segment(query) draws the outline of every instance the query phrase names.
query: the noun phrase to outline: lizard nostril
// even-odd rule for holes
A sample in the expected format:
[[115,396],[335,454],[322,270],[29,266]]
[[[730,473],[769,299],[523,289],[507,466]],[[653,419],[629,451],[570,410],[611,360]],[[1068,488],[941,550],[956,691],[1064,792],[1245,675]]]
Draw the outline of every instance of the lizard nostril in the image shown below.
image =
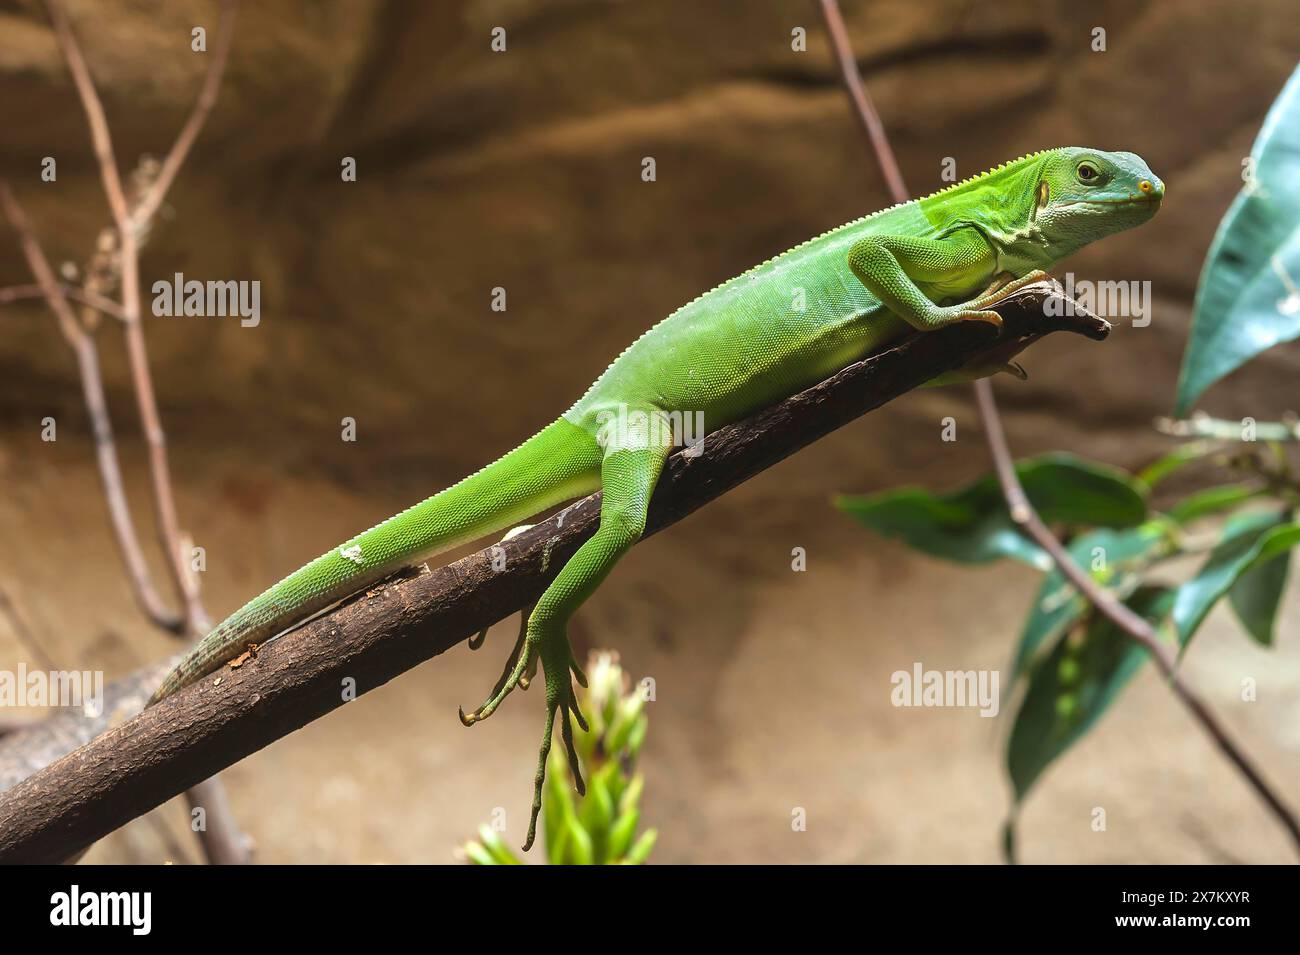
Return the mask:
[[1138,185],[1139,190],[1145,194],[1148,194],[1152,192],[1154,187],[1151,181],[1143,179]]

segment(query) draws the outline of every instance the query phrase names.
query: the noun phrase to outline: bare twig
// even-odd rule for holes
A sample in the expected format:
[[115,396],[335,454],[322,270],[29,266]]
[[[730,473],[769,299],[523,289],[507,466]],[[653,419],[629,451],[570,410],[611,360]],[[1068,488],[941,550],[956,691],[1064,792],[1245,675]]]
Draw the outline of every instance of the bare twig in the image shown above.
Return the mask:
[[[64,282],[58,282],[58,288],[65,298],[101,312],[119,320],[123,318],[122,310],[119,304],[106,297],[76,287]],[[46,293],[39,284],[27,284],[0,288],[0,305],[26,300],[45,299]]]
[[837,0],[819,0],[820,9],[844,83],[856,115],[868,137],[894,202],[906,202],[910,197],[881,120],[863,84],[844,21]]
[[[503,544],[505,570],[488,549],[447,566],[378,587],[271,643],[237,668],[226,667],[128,720],[0,794],[0,862],[59,860],[198,781],[347,702],[349,687],[364,693],[532,602],[598,524],[601,496],[595,493]],[[1000,334],[984,324],[967,323],[911,338],[755,415],[709,434],[697,455],[675,454],[669,459],[651,501],[646,536],[671,525],[734,486],[862,414],[936,376],[1014,341],[1027,342],[1059,329],[1104,339],[1109,325],[1082,310],[1042,308],[1045,299],[1060,292],[1042,282],[1022,290],[995,306],[1005,320]],[[0,742],[0,767],[22,760],[23,732]],[[154,684],[137,679],[134,703],[138,707]],[[32,732],[48,752],[49,732]]]
[[249,864],[252,860],[252,840],[236,826],[228,824],[213,824],[213,820],[233,820],[234,816],[219,776],[215,775],[192,786],[185,793],[186,801],[192,812],[196,810],[202,811],[206,824],[197,831],[206,856],[211,864],[222,865],[234,865]]
[[[1154,426],[1158,432],[1177,437],[1199,437],[1239,442],[1246,439],[1247,423],[1241,420],[1236,421],[1214,418],[1203,412],[1197,411],[1189,419],[1171,419],[1163,416],[1155,419]],[[1300,418],[1291,415],[1278,422],[1250,422],[1249,429],[1252,435],[1251,440],[1289,442],[1300,441]]]
[[165,437],[155,395],[142,326],[138,236],[114,154],[108,123],[83,55],[59,0],[47,0],[47,7],[87,119],[103,186],[118,234],[121,275],[122,307],[128,358],[141,423],[149,453],[150,472],[159,537],[174,584],[184,603],[186,623],[191,633],[202,634],[212,626],[199,597],[197,579],[191,571],[181,545],[182,538],[171,479]]
[[184,629],[184,620],[171,612],[163,602],[152,582],[127,501],[94,339],[78,321],[20,205],[6,182],[0,180],[0,207],[18,237],[20,246],[48,306],[56,317],[60,331],[72,350],[77,362],[83,397],[93,435],[99,472],[113,532],[126,569],[133,594],[148,619],[168,632],[179,633]]
[[1300,829],[1292,812],[1270,787],[1253,764],[1229,737],[1226,730],[1206,705],[1185,683],[1178,669],[1176,650],[1163,640],[1150,623],[1119,600],[1076,564],[1065,547],[1043,523],[1020,484],[990,389],[981,389],[976,392],[991,454],[1012,520],[1034,539],[1049,555],[1065,577],[1096,609],[1147,650],[1175,694],[1188,708],[1224,754],[1239,770],[1287,830],[1296,846],[1300,849]]
[[59,45],[63,53],[85,113],[91,134],[93,150],[99,167],[105,193],[114,222],[124,231],[129,223],[129,209],[114,153],[107,120],[84,58],[60,2],[56,0],[47,0],[47,7]]
[[[1300,826],[1291,811],[1267,783],[1206,706],[1184,682],[1176,666],[1176,653],[1161,641],[1149,623],[1118,600],[1076,565],[1064,546],[1043,523],[1019,484],[989,379],[975,381],[975,396],[999,482],[1013,520],[1043,548],[1068,580],[1115,626],[1147,649],[1175,693],[1284,826],[1300,851]],[[892,150],[859,73],[836,0],[818,0],[851,98],[857,108],[895,202],[905,202],[910,198],[902,182]]]
[[195,106],[162,164],[158,176],[139,199],[131,215],[138,230],[147,228],[166,195],[204,125],[217,100],[232,42],[234,23],[238,8],[238,0],[222,0],[219,32],[210,56],[208,69]]
[[0,616],[6,617],[17,641],[27,654],[33,658],[40,668],[51,671],[57,669],[50,651],[36,634],[20,611],[16,601],[4,588],[0,586]]

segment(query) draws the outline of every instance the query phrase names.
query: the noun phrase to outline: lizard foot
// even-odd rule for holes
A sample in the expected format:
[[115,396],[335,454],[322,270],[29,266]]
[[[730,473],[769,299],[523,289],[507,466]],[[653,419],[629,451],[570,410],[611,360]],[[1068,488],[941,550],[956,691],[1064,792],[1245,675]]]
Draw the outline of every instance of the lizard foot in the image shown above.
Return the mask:
[[1033,270],[1023,276],[1009,281],[1003,284],[996,284],[979,296],[966,304],[966,308],[981,309],[1003,301],[1016,292],[1027,286],[1049,278],[1048,273],[1042,270]]
[[585,733],[589,728],[579,706],[573,687],[571,672],[585,687],[587,679],[574,659],[568,639],[562,629],[548,634],[540,639],[540,653],[545,678],[547,715],[535,778],[534,793],[528,830],[522,850],[528,852],[535,840],[537,821],[541,807],[547,762],[551,746],[554,725],[558,714],[562,740],[566,748],[567,760],[573,774],[575,788],[579,795],[585,795],[585,783],[581,774],[579,760],[574,743],[571,716]]
[[[528,622],[533,610],[534,604],[522,609],[518,636],[500,677],[494,686],[487,701],[471,714],[466,715],[463,708],[459,708],[459,717],[463,725],[467,727],[490,716],[516,684],[526,691],[536,668],[536,653],[529,647],[528,632]],[[471,640],[471,648],[476,649],[481,645],[487,629]],[[474,644],[476,638],[479,644]]]

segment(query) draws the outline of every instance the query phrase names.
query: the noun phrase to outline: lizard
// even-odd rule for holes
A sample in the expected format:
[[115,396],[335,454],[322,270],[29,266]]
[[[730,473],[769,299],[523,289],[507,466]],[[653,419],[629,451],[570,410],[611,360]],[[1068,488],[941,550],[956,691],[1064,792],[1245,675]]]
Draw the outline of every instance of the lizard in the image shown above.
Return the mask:
[[[571,719],[587,729],[573,686],[587,683],[567,637],[567,622],[642,534],[652,492],[675,442],[670,425],[674,413],[701,415],[710,431],[796,393],[909,334],[967,321],[1002,324],[994,305],[1088,243],[1142,224],[1160,208],[1165,186],[1135,153],[1068,147],[1036,151],[917,199],[858,218],[789,249],[703,294],[657,323],[621,353],[567,411],[528,440],[484,468],[347,541],[292,573],[230,615],[193,647],[153,694],[149,706],[219,668],[253,644],[261,644],[394,573],[599,489],[603,491],[598,529],[559,570],[532,608],[524,609],[520,636],[486,702],[460,720],[468,726],[490,717],[516,687],[526,688],[542,664],[546,712],[525,851],[534,843],[548,756],[557,719],[578,793],[585,790],[573,745]],[[969,380],[1020,368],[985,360],[958,369],[930,383]]]

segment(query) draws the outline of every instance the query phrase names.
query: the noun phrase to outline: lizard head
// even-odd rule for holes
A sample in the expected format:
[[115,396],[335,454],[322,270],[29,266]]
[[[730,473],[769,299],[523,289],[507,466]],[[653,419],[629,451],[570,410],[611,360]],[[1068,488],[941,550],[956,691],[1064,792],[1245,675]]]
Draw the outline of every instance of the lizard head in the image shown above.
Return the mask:
[[1150,169],[1141,157],[1129,152],[1112,152],[1076,147],[1055,149],[1042,168],[1037,189],[1034,217],[1040,229],[1063,245],[1076,248],[1102,237],[1140,225],[1150,219],[1160,207],[1164,193],[1164,184]]

